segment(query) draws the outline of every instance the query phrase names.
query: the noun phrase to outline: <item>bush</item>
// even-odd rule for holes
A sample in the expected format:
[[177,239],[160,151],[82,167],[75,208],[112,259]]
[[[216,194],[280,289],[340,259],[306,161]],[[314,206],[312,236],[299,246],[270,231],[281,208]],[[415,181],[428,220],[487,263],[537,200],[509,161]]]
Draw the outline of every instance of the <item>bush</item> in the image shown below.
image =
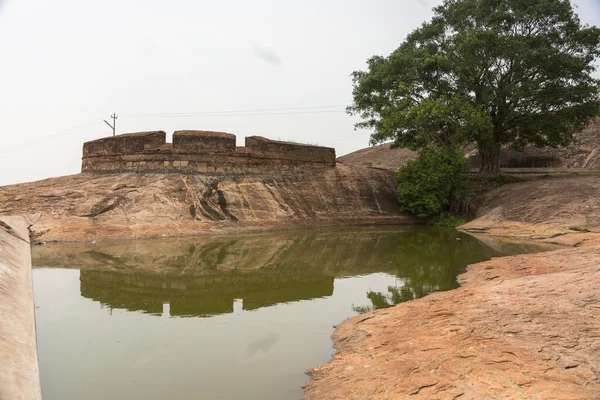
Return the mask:
[[432,223],[437,226],[445,228],[455,228],[462,225],[466,224],[468,221],[462,218],[457,217],[450,214],[444,213],[439,216],[435,217]]
[[397,171],[398,198],[402,209],[420,217],[430,217],[437,216],[448,210],[451,200],[467,196],[472,191],[472,186],[469,181],[470,166],[462,150],[458,149],[444,151],[428,149],[424,149],[419,154],[418,158],[410,161]]

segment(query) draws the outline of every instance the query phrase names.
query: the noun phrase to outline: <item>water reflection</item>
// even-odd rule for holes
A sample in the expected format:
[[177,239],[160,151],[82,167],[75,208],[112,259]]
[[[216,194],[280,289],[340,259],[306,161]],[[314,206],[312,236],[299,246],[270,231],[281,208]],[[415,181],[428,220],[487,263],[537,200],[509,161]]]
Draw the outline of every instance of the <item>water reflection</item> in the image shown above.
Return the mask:
[[[455,278],[465,265],[496,256],[532,250],[518,245],[493,242],[486,243],[453,231],[421,227],[368,228],[275,233],[256,235],[42,246],[33,248],[34,282],[39,361],[44,398],[69,400],[140,399],[148,400],[177,399],[257,399],[272,400],[301,398],[306,369],[327,362],[332,351],[330,337],[334,325],[356,313],[351,306],[373,307],[421,296],[433,290],[445,290],[456,286]],[[368,291],[382,294],[369,300],[364,294]]]
[[371,304],[353,306],[354,311],[362,313],[376,309],[387,308],[409,300],[420,298],[432,292],[449,290],[459,287],[455,277],[465,271],[466,266],[495,257],[521,254],[553,249],[555,246],[529,242],[485,237],[481,239],[465,235],[460,235],[455,231],[447,229],[434,229],[414,232],[397,245],[395,265],[399,268],[395,272],[398,278],[396,285],[386,287],[388,292],[374,291],[367,291],[366,296]]
[[82,296],[98,302],[107,307],[162,315],[167,303],[170,316],[187,317],[206,317],[233,312],[235,299],[242,299],[242,310],[253,310],[278,304],[332,296],[335,278],[384,272],[397,276],[397,285],[388,287],[388,293],[368,291],[369,306],[357,305],[355,311],[386,307],[407,300],[421,297],[433,291],[456,288],[456,277],[466,265],[496,256],[529,251],[528,245],[512,244],[490,245],[452,230],[416,227],[396,228],[327,230],[239,236],[188,238],[91,244],[36,246],[33,255],[34,266],[80,269],[80,290]]
[[308,275],[304,276],[280,276],[269,271],[256,270],[251,273],[225,272],[219,274],[198,276],[190,275],[163,275],[154,273],[132,272],[128,271],[118,272],[112,271],[80,270],[81,296],[100,302],[107,307],[125,309],[131,311],[141,311],[156,315],[163,314],[163,304],[169,303],[169,315],[183,317],[205,317],[233,312],[235,299],[242,299],[243,310],[252,310],[281,303],[312,299],[332,295],[334,277]]

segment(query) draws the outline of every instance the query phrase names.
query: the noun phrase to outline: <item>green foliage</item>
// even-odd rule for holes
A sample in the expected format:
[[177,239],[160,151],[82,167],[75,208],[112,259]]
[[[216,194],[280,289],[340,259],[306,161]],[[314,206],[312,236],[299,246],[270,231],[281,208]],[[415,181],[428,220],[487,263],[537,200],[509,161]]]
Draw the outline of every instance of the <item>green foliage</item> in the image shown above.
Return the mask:
[[569,227],[569,230],[580,232],[587,233],[591,231],[585,228],[577,227]]
[[600,80],[593,78],[594,61],[600,54],[600,29],[582,25],[569,0],[445,0],[442,5],[434,9],[433,19],[411,33],[398,49],[387,57],[375,56],[368,60],[368,70],[353,72],[353,104],[347,111],[363,119],[356,127],[372,129],[372,144],[394,139],[396,145],[415,149],[476,143],[482,157],[482,171],[498,171],[498,155],[503,144],[518,148],[530,144],[538,146],[557,146],[570,144],[574,133],[584,128],[593,117],[600,114],[599,90]]
[[466,224],[467,222],[466,220],[452,215],[447,213],[444,213],[432,221],[434,225],[442,227],[453,228]]
[[469,180],[470,166],[462,151],[458,149],[439,151],[424,148],[420,153],[418,158],[410,161],[398,170],[396,179],[398,187],[398,198],[402,209],[420,217],[427,217],[438,216],[447,210],[452,199],[467,196],[472,189]]
[[529,253],[549,249],[528,243],[505,243],[499,242],[500,246],[491,247],[472,236],[460,233],[454,229],[413,226],[406,233],[400,240],[394,239],[389,254],[395,254],[395,260],[391,263],[398,269],[394,272],[398,279],[396,284],[388,287],[386,291],[367,291],[368,305],[358,304],[351,307],[356,312],[363,313],[378,308],[384,308],[409,300],[421,298],[433,292],[450,290],[459,286],[456,280],[456,276],[464,271],[466,266],[496,257],[517,254]]
[[367,291],[367,297],[371,302],[372,306],[352,306],[353,311],[362,314],[377,309],[381,309],[388,308],[401,303],[402,302],[415,299],[415,293],[408,287],[401,287],[387,286],[388,293],[386,294],[381,292]]

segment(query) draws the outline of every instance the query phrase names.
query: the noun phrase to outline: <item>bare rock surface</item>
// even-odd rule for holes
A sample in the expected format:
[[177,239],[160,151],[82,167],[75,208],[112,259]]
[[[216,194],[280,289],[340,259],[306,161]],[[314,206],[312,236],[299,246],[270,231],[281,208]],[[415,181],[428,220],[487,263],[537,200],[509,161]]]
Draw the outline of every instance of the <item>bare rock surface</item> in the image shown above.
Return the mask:
[[396,170],[411,160],[417,158],[417,153],[406,148],[391,148],[391,143],[386,143],[380,145],[364,148],[337,158],[337,161],[345,165],[363,167],[370,167],[383,169]]
[[85,173],[0,188],[0,215],[22,215],[27,218],[34,241],[86,241],[192,235],[348,224],[418,222],[413,218],[401,214],[395,196],[393,172],[341,166],[334,168],[242,176],[233,176],[133,173],[107,174]]
[[349,319],[338,326],[332,337],[338,351],[328,363],[309,371],[313,379],[305,386],[305,399],[585,399],[600,398],[600,293],[597,289],[600,282],[600,234],[576,232],[568,227],[579,227],[594,231],[600,227],[599,204],[600,177],[550,179],[506,185],[484,194],[478,201],[478,218],[461,228],[476,233],[484,240],[495,235],[534,239],[576,246],[538,254],[499,258],[470,266],[459,278],[460,289],[437,293],[387,309],[378,310]]
[[388,309],[360,315],[341,324],[333,335],[334,344],[339,351],[330,362],[311,371],[312,379],[305,388],[305,399],[513,399],[522,398],[551,399],[583,399],[600,397],[600,297],[597,288],[600,283],[600,244],[574,249],[566,249],[541,254],[502,258],[471,266],[460,278],[463,287],[449,292],[438,293]]
[[584,176],[568,178],[550,178],[505,185],[484,193],[474,200],[477,218],[459,229],[476,234],[489,234],[497,236],[516,236],[532,239],[546,239],[567,244],[578,244],[565,242],[563,236],[567,235],[583,240],[587,238],[577,231],[600,232],[600,176]]

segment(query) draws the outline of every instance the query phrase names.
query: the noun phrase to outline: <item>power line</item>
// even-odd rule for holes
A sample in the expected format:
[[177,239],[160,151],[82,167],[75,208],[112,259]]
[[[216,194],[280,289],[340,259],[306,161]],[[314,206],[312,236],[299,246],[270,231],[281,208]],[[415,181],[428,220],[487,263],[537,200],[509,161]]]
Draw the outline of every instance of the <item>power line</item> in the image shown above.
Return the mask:
[[[280,108],[245,110],[216,111],[208,112],[181,113],[145,114],[124,114],[120,117],[138,118],[155,117],[210,117],[258,116],[292,115],[315,114],[345,113],[345,110],[327,110],[327,109],[339,107],[346,107],[346,104],[340,105],[331,105],[300,107]],[[0,150],[0,154],[4,154],[27,147],[63,136],[86,128],[102,122],[106,122],[103,117],[68,129],[62,130],[46,136],[5,149]],[[112,129],[115,125],[116,113],[110,116],[113,120]],[[113,128],[113,135],[115,134]]]
[[99,123],[103,121],[102,117],[101,119],[90,121],[86,123],[67,129],[46,136],[27,142],[21,144],[13,147],[2,150],[0,150],[0,154],[5,154],[26,147],[46,141],[60,137],[80,130],[94,125]]
[[345,113],[345,110],[324,110],[322,111],[309,111],[287,112],[277,112],[255,113],[244,113],[222,114],[181,114],[149,115],[132,117],[127,115],[121,115],[121,117],[140,118],[166,118],[179,117],[183,118],[192,117],[225,117],[248,116],[265,116],[288,115],[313,114]]
[[[122,114],[121,117],[154,117],[185,116],[210,116],[228,114],[232,115],[239,114],[247,115],[249,113],[264,113],[266,114],[251,114],[254,115],[270,115],[265,112],[289,111],[304,110],[310,110],[330,108],[347,107],[345,103],[340,105],[330,105],[318,106],[302,107],[280,108],[259,109],[239,110],[217,111],[198,112],[176,113],[157,113],[135,114]],[[336,112],[340,112],[343,110],[335,111]]]

